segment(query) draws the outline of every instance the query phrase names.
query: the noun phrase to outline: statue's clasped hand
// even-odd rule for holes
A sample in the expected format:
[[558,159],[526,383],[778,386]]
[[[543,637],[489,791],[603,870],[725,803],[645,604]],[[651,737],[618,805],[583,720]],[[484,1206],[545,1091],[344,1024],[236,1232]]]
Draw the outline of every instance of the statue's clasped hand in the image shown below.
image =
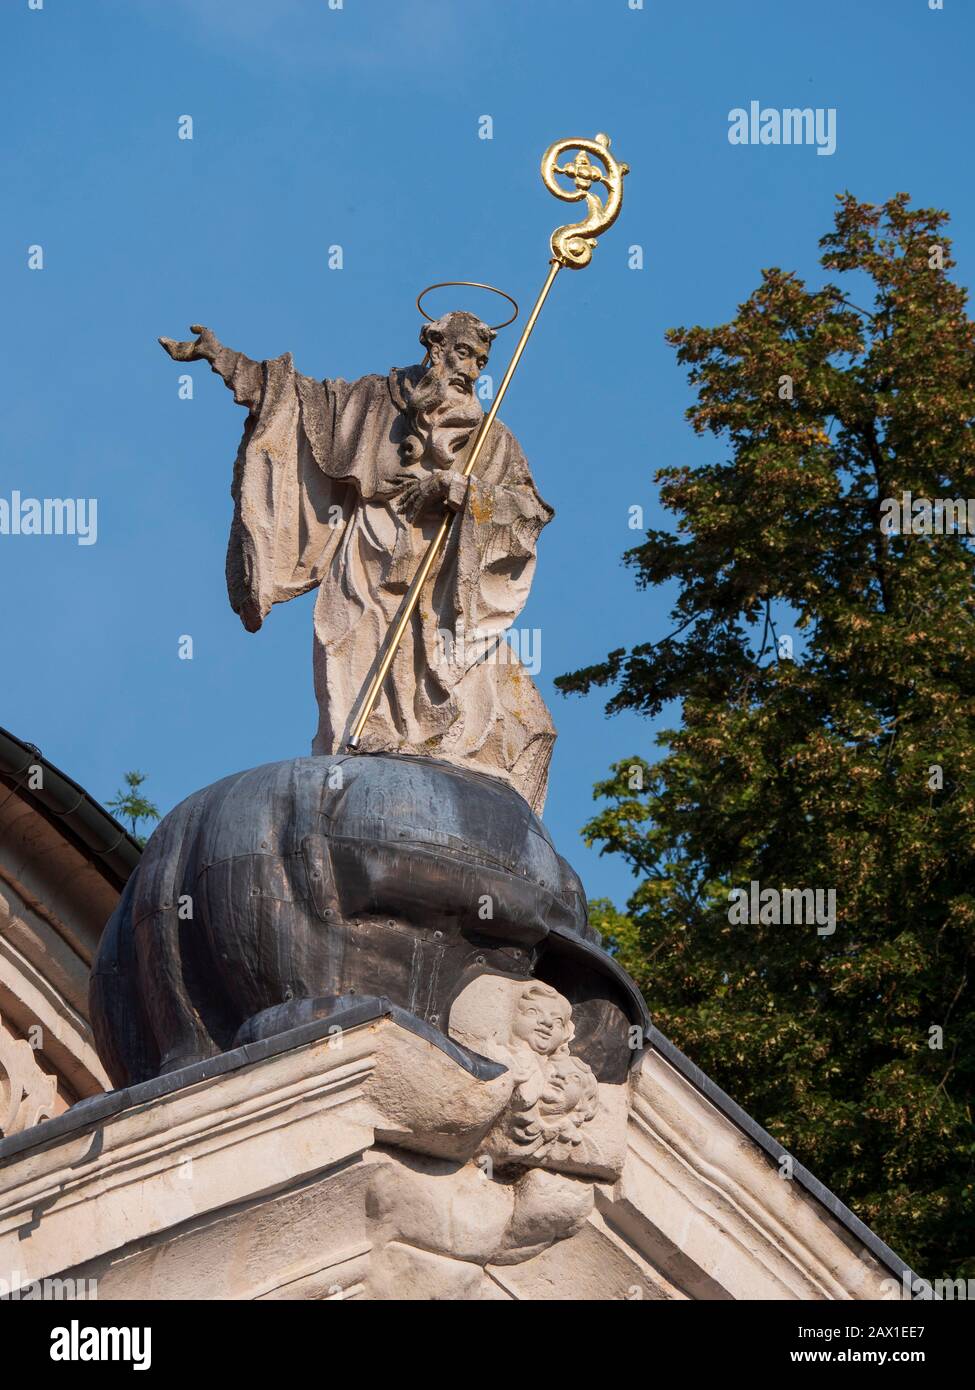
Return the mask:
[[394,484],[399,491],[394,504],[409,521],[414,520],[435,503],[439,503],[454,511],[460,510],[464,503],[469,481],[460,473],[444,470],[436,470],[426,474],[399,479]]

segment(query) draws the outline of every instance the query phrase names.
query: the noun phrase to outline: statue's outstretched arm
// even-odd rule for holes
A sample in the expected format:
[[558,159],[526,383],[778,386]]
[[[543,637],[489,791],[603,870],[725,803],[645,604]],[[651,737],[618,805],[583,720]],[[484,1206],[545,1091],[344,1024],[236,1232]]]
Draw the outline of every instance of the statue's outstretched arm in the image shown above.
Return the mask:
[[180,362],[204,360],[209,362],[213,371],[218,374],[233,392],[236,402],[255,409],[260,399],[263,382],[261,364],[248,358],[243,354],[223,346],[212,331],[201,325],[191,325],[191,331],[199,336],[194,340],[182,342],[161,336],[158,341],[173,360]]

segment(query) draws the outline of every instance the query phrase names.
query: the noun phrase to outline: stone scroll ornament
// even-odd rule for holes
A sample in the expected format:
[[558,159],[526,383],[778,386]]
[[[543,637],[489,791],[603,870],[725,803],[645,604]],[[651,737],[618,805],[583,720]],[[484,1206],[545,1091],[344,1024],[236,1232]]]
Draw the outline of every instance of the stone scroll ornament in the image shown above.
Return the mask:
[[42,1071],[37,1063],[34,1050],[27,1040],[13,1038],[0,1027],[0,1138],[19,1133],[54,1115],[56,1098],[56,1080]]

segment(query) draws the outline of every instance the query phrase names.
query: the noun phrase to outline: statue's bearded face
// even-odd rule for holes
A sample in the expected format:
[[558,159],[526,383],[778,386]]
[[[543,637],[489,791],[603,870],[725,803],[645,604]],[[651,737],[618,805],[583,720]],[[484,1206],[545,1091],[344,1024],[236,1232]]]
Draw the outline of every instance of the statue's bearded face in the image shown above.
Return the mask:
[[426,327],[420,338],[430,357],[430,367],[414,388],[408,402],[412,441],[408,441],[407,457],[414,458],[424,455],[437,467],[450,468],[469,439],[483,412],[473,388],[489,359],[490,330],[470,314],[454,312]]
[[448,389],[458,392],[463,397],[472,397],[475,383],[489,361],[489,349],[474,327],[475,321],[464,315],[454,315],[449,318],[440,343],[432,342],[429,348],[433,370],[437,370],[447,383]]

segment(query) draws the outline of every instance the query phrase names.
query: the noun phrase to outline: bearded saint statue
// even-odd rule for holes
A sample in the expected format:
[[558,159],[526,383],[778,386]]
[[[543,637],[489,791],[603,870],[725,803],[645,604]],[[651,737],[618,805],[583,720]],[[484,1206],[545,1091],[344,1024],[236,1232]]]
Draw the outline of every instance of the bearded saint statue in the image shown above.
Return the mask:
[[539,495],[517,439],[496,419],[470,480],[461,475],[483,413],[474,386],[487,363],[494,331],[469,312],[452,312],[423,327],[420,338],[429,362],[355,380],[314,380],[295,371],[290,354],[260,363],[221,345],[209,329],[193,324],[196,341],[159,340],[175,361],[206,360],[249,412],[235,465],[232,490],[234,513],[227,558],[229,600],[248,631],[257,631],[272,606],[318,587],[314,616],[314,679],[320,718],[311,752],[330,755],[344,750],[387,631],[447,507],[456,514],[447,542],[432,570],[361,738],[361,751],[427,755],[505,779],[540,813],[556,731],[541,695],[503,637],[526,602],[535,568],[537,538],[554,513]]

